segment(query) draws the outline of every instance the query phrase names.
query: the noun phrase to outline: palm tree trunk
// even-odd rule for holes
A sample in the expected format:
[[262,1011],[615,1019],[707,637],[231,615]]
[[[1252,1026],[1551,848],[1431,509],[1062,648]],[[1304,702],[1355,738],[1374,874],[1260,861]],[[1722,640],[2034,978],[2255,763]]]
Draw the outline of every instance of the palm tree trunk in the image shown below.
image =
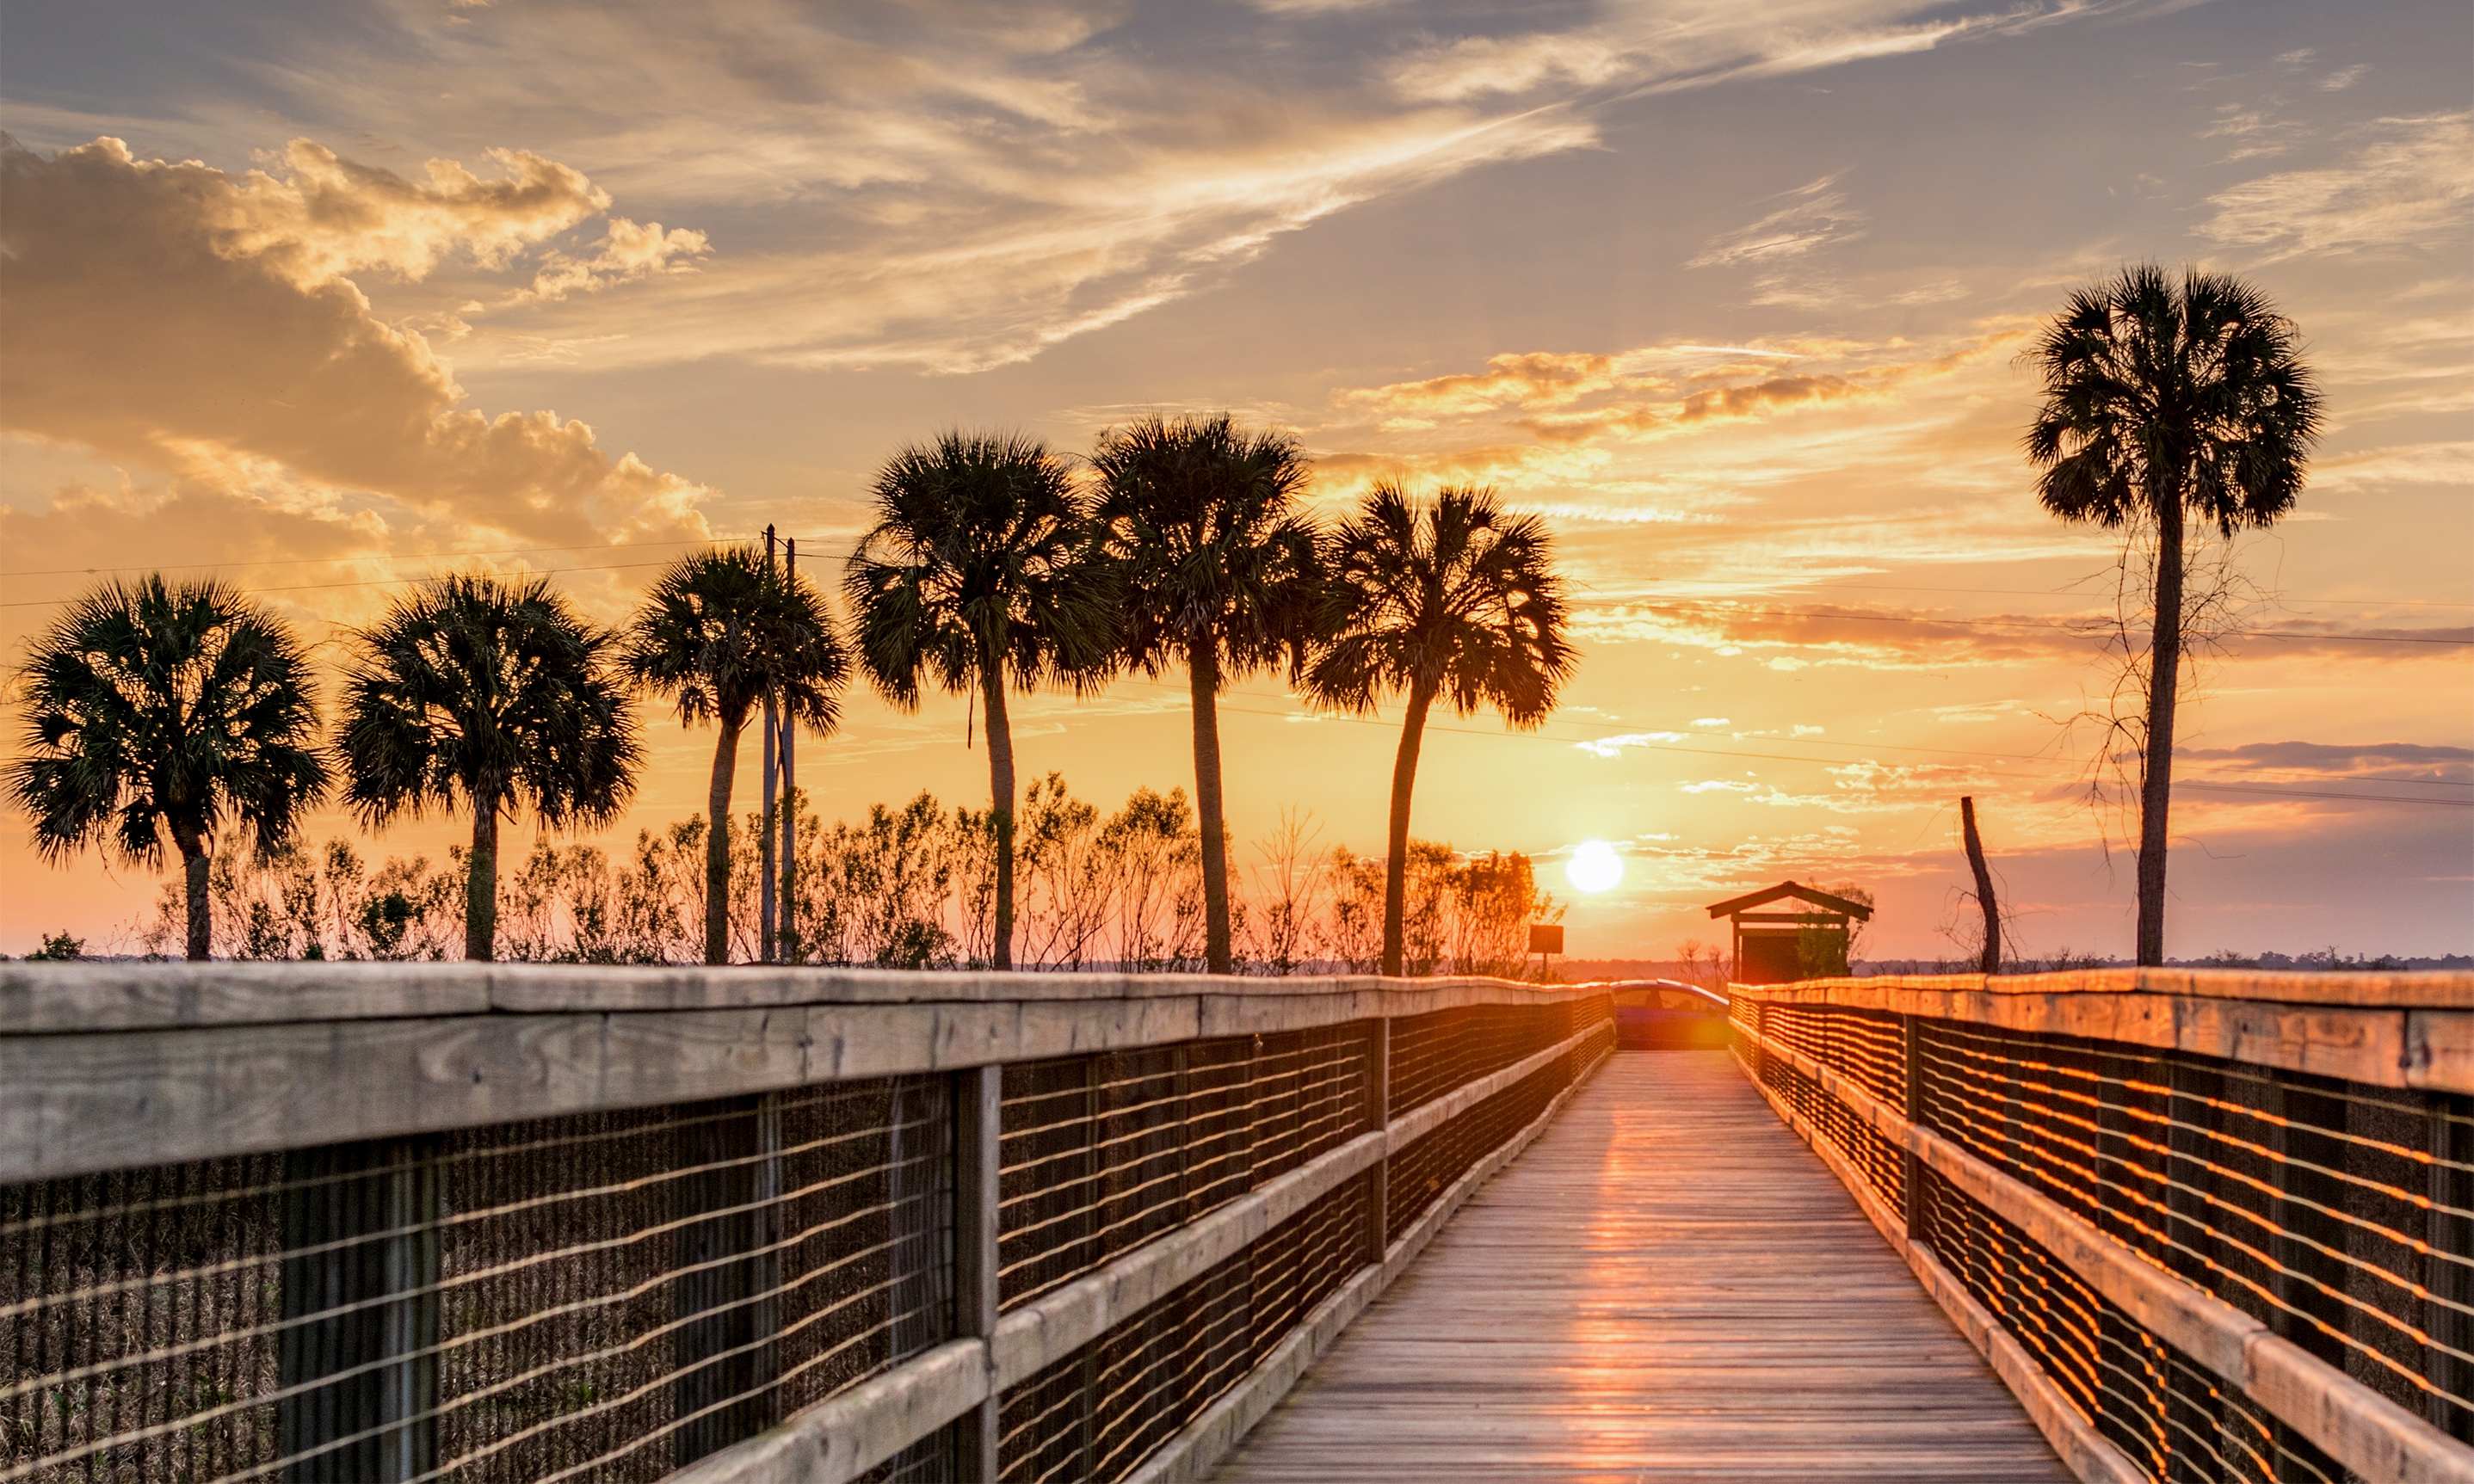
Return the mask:
[[466,960],[473,962],[489,962],[495,957],[496,888],[498,845],[499,801],[494,796],[473,798],[473,846],[468,859]]
[[1192,704],[1198,806],[1201,829],[1206,932],[1206,971],[1218,974],[1233,973],[1225,819],[1223,813],[1222,764],[1216,718],[1216,696],[1219,672],[1216,635],[1188,646]]
[[1014,830],[1015,767],[1006,698],[1002,654],[991,656],[984,647],[981,658],[982,690],[986,712],[992,800],[991,821],[995,853],[995,915],[991,962],[994,969],[1011,969],[1010,945],[1015,916],[1014,876]]
[[201,835],[193,831],[176,830],[173,835],[183,865],[186,918],[185,958],[190,961],[206,961],[210,957],[211,919],[208,889],[210,859]]
[[2158,529],[2157,574],[2147,692],[2146,754],[2142,787],[2141,838],[2138,864],[2137,964],[2146,968],[2164,964],[2165,898],[2169,845],[2171,776],[2182,634],[2184,519],[2178,478],[2163,495],[2155,499]]
[[1432,689],[1413,682],[1405,710],[1402,733],[1395,757],[1387,831],[1386,884],[1382,974],[1397,977],[1405,972],[1405,880],[1412,796],[1426,717],[1432,699]]
[[706,843],[705,964],[718,966],[729,964],[730,814],[737,751],[744,720],[735,724],[726,718],[718,724],[719,736],[712,770],[708,804],[710,824]]

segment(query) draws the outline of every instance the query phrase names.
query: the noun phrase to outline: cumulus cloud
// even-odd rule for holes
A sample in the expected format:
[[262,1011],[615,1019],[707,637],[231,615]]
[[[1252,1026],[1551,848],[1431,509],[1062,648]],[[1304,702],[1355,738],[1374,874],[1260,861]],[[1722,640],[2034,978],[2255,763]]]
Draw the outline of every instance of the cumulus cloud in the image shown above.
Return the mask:
[[596,253],[581,259],[556,251],[547,253],[530,288],[518,297],[532,299],[562,299],[571,293],[592,293],[619,284],[640,281],[655,275],[694,271],[694,260],[712,252],[706,233],[689,228],[665,229],[660,222],[640,225],[624,217],[612,216]]
[[[419,331],[383,322],[349,273],[423,276],[451,254],[495,267],[606,205],[606,198],[579,174],[535,156],[497,154],[502,177],[485,180],[449,162],[433,162],[422,180],[349,161],[304,141],[284,152],[282,173],[226,174],[199,163],[141,159],[109,137],[45,157],[12,144],[0,151],[0,184],[12,205],[0,241],[11,265],[0,289],[11,351],[0,367],[0,427],[20,437],[85,448],[108,460],[164,471],[201,514],[253,502],[374,538],[396,516],[549,542],[672,538],[701,531],[702,487],[599,447],[590,426],[545,410],[489,415],[467,408],[449,370]],[[85,491],[69,503],[119,498]],[[163,550],[170,531],[144,545]]]
[[2263,262],[2314,253],[2339,253],[2460,242],[2474,209],[2474,112],[2460,112],[2383,119],[2358,132],[2365,141],[2341,166],[2272,174],[2230,188],[2207,199],[2215,214],[2196,227],[2203,236],[2226,246],[2254,249]]

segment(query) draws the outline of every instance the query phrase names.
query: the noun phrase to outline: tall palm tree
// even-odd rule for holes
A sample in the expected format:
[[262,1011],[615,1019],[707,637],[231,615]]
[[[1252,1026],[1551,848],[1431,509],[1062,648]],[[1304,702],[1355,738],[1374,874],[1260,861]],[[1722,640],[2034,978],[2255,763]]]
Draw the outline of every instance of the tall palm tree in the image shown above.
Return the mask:
[[2026,457],[2043,470],[2037,487],[2044,507],[2064,520],[2154,534],[2153,628],[2147,673],[2138,885],[2137,962],[2162,964],[2171,757],[2184,634],[2185,526],[2191,516],[2215,524],[2222,536],[2270,525],[2293,507],[2320,423],[2320,403],[2313,376],[2300,358],[2297,331],[2258,290],[2235,277],[2190,271],[2175,283],[2156,265],[2142,265],[2074,293],[2029,354],[2043,377],[2044,402],[2025,439]]
[[1214,973],[1233,972],[1226,844],[1215,698],[1226,682],[1288,659],[1293,673],[1300,667],[1314,620],[1319,586],[1314,528],[1298,500],[1311,469],[1296,440],[1284,434],[1245,431],[1225,414],[1202,419],[1152,416],[1103,435],[1090,460],[1101,485],[1096,515],[1119,607],[1121,655],[1127,663],[1150,675],[1181,662],[1189,675],[1204,888],[1207,969]]
[[731,802],[739,743],[754,710],[770,691],[789,723],[827,736],[838,726],[838,691],[846,680],[847,658],[819,595],[804,578],[768,561],[753,544],[692,553],[673,563],[656,582],[625,636],[622,666],[638,683],[674,700],[683,726],[710,719],[719,730],[709,790],[711,827],[706,836],[706,963],[729,963]]
[[1413,501],[1395,482],[1376,483],[1358,512],[1324,540],[1325,600],[1322,643],[1304,680],[1308,694],[1327,706],[1363,713],[1393,695],[1405,695],[1403,725],[1393,776],[1389,816],[1382,972],[1403,972],[1405,885],[1412,793],[1427,714],[1439,698],[1464,717],[1491,705],[1516,729],[1542,725],[1577,658],[1565,636],[1566,607],[1546,527],[1536,516],[1507,515],[1492,489],[1444,488],[1431,503]]
[[157,573],[131,585],[110,581],[79,600],[37,640],[20,675],[27,721],[21,742],[26,754],[8,769],[11,802],[32,818],[37,851],[54,864],[90,843],[133,865],[157,865],[167,832],[183,864],[187,958],[209,957],[208,869],[217,835],[230,823],[263,850],[290,843],[302,814],[327,790],[327,770],[315,749],[318,723],[305,653],[289,625],[218,580],[169,585]]
[[352,633],[339,752],[346,775],[345,802],[372,828],[439,809],[472,814],[472,850],[467,865],[466,958],[484,962],[494,957],[498,822],[528,807],[548,827],[602,826],[618,818],[631,796],[643,751],[612,657],[617,635],[584,620],[544,577],[519,581],[471,574],[432,579],[396,604],[376,627]]
[[1059,679],[1085,689],[1113,658],[1116,615],[1104,567],[1086,559],[1093,532],[1065,465],[1035,440],[952,432],[897,452],[878,473],[871,491],[879,518],[849,558],[844,590],[856,615],[859,658],[880,692],[906,710],[917,706],[923,673],[950,694],[976,687],[986,717],[995,856],[993,966],[1008,970],[1014,914],[1014,757],[1007,698],[1008,687],[1026,692]]

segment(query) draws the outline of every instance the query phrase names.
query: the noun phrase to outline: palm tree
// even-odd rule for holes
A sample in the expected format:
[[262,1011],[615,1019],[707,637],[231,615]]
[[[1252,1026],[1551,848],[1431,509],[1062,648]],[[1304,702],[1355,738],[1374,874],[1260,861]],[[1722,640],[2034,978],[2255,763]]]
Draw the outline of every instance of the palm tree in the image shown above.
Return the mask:
[[1151,676],[1181,661],[1190,679],[1198,806],[1202,844],[1207,969],[1214,973],[1232,972],[1226,844],[1215,698],[1226,682],[1289,658],[1293,674],[1301,664],[1313,622],[1319,586],[1314,528],[1298,502],[1311,467],[1293,437],[1243,431],[1223,414],[1203,419],[1152,416],[1103,435],[1090,460],[1102,485],[1096,515],[1119,607],[1121,655],[1126,662]]
[[710,829],[706,835],[705,962],[716,966],[729,963],[731,803],[739,744],[752,712],[771,692],[789,722],[825,736],[836,730],[848,659],[818,594],[800,575],[774,564],[753,544],[690,554],[672,564],[657,581],[626,634],[622,665],[638,683],[673,699],[683,726],[710,719],[719,729],[709,792]]
[[1093,534],[1066,467],[1034,440],[952,433],[898,451],[879,472],[871,491],[879,518],[849,558],[844,590],[856,616],[859,658],[878,689],[899,707],[916,708],[923,672],[950,695],[976,687],[986,715],[995,856],[993,966],[1008,970],[1014,916],[1014,757],[1007,697],[1009,686],[1027,693],[1055,679],[1087,689],[1113,658],[1114,612],[1104,567],[1086,560]]
[[2155,265],[2141,265],[2074,294],[2030,353],[2043,378],[2045,401],[2025,441],[2027,458],[2043,469],[2037,489],[2043,505],[2063,519],[2154,534],[2153,625],[2147,674],[2138,886],[2137,962],[2162,964],[2171,753],[2184,636],[2185,523],[2194,515],[2229,538],[2243,528],[2266,528],[2293,507],[2321,418],[2315,379],[2300,360],[2297,332],[2262,293],[2235,277],[2190,271],[2175,284]]
[[187,918],[186,957],[198,961],[209,956],[208,869],[216,838],[230,821],[262,851],[289,844],[302,814],[326,793],[328,777],[315,748],[318,721],[304,651],[288,624],[217,580],[169,585],[158,573],[131,585],[109,582],[77,601],[36,642],[20,676],[28,723],[6,786],[12,803],[33,819],[36,850],[54,864],[89,843],[133,865],[156,866],[167,832],[183,864]]
[[612,657],[617,635],[585,621],[544,577],[520,582],[471,574],[430,580],[394,606],[378,626],[352,633],[344,718],[338,749],[347,778],[345,801],[367,826],[380,828],[401,817],[469,809],[473,836],[467,868],[466,958],[485,962],[494,955],[498,821],[529,806],[543,826],[597,826],[617,819],[630,798],[643,751]]
[[1551,537],[1537,516],[1507,515],[1492,489],[1445,488],[1431,504],[1412,501],[1395,482],[1376,483],[1357,514],[1325,540],[1325,636],[1304,680],[1308,694],[1329,706],[1363,713],[1393,694],[1406,697],[1390,801],[1382,973],[1403,972],[1405,885],[1412,793],[1427,714],[1440,698],[1464,717],[1492,705],[1516,729],[1536,728],[1552,713],[1560,685],[1577,662],[1566,638],[1564,586],[1551,562]]

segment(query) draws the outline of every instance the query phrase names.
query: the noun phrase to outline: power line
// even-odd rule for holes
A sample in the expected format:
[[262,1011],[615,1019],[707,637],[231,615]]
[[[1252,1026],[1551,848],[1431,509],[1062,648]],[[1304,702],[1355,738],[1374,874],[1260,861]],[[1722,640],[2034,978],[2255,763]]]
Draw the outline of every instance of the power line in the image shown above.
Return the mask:
[[[1699,602],[1636,603],[1626,606],[1653,612],[1691,612],[1714,610],[1727,616],[1783,617],[1930,625],[1960,628],[2052,633],[2092,639],[2101,635],[2053,623],[1844,612],[1814,610],[1752,608],[1720,600],[1704,600]],[[2463,646],[2474,645],[2474,639],[2411,636],[2301,633],[2270,630],[2242,630],[2226,633],[2222,637],[2256,637],[2349,642],[2393,642]]]
[[[2175,779],[2175,788],[2191,787],[2261,794],[2272,797],[2322,799],[2378,802],[2433,803],[2448,806],[2474,807],[2474,800],[2360,794],[2285,788],[2272,785],[2213,782],[2203,779]],[[1691,747],[1674,743],[1644,741],[1628,745],[1697,755],[1835,765],[1840,761],[1831,758]],[[1361,725],[1390,727],[1395,725],[1377,718],[1335,713],[1263,710],[1225,706],[1217,708],[1225,713],[1286,719],[1305,717]],[[1495,731],[1429,724],[1426,732],[1485,737],[1522,737],[1575,746],[1571,739],[1541,732]],[[2051,776],[1978,769],[1976,776],[2043,783],[2052,782]],[[2379,779],[2365,778],[2365,781],[2464,787],[2469,785],[2444,780]],[[1962,755],[2025,760],[2022,755],[1980,753]],[[1238,693],[1255,699],[1273,699],[1254,693]],[[1895,745],[1878,744],[1875,750],[1893,750]],[[1840,743],[1833,746],[1864,747],[1868,744]],[[1946,751],[1950,750],[1907,749],[1914,751]]]
[[[435,579],[439,573],[426,576],[244,588],[243,595],[252,596],[287,592],[397,586],[410,586]],[[550,576],[586,572],[629,570],[667,566],[667,562],[646,562],[549,569],[511,575],[523,576]],[[35,607],[61,607],[77,600],[71,599],[29,600],[0,603],[0,609]]]
[[[1803,586],[1806,591],[1861,591],[1941,592],[1979,595],[2074,597],[2101,597],[2101,594],[2084,594],[2066,589],[2000,589],[1858,584],[1813,584]],[[2321,605],[2360,604],[2382,607],[2418,606],[2427,607],[2474,608],[2474,604],[2442,600],[2351,598],[2316,598],[2272,595],[2267,601],[2277,604],[2295,603]]]
[[182,563],[151,563],[116,566],[0,571],[0,579],[61,575],[108,575],[142,571],[166,571],[370,561],[389,562],[617,549],[631,547],[662,547],[739,541],[746,537],[717,537],[635,542],[586,543],[573,545],[479,550],[411,552],[355,556],[335,556]]

